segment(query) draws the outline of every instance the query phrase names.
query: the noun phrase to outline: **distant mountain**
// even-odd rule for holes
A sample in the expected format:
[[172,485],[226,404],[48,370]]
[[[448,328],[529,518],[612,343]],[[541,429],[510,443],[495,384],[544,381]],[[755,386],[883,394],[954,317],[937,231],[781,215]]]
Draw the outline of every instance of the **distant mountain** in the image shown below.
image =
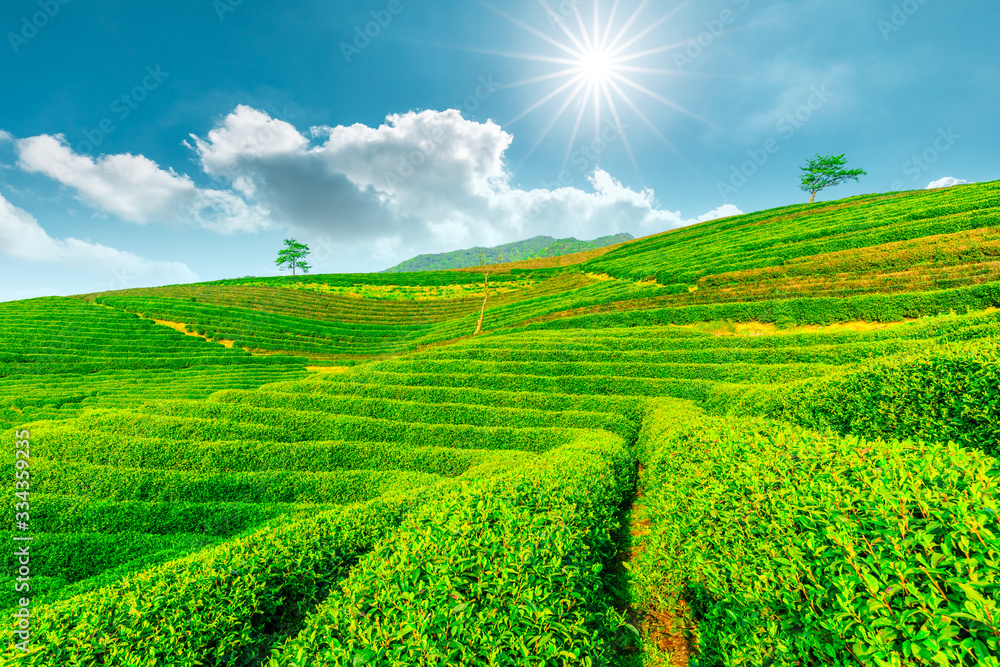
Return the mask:
[[422,254],[382,272],[386,273],[428,271],[473,267],[481,265],[480,252],[482,253],[486,263],[494,262],[500,255],[505,263],[565,255],[592,250],[633,240],[633,235],[626,233],[606,236],[590,241],[580,241],[574,238],[557,239],[547,236],[542,236],[489,248],[477,247],[437,254]]

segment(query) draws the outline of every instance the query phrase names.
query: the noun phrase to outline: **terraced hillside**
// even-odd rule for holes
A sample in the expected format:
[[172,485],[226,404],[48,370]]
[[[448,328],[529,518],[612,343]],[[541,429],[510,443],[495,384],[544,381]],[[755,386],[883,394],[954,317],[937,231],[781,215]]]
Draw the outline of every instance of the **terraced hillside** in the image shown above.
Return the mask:
[[21,479],[25,517],[4,539],[31,535],[30,591],[14,592],[15,556],[3,564],[6,614],[28,609],[28,636],[12,634],[3,660],[24,665],[976,665],[1000,665],[1000,532],[996,444],[1000,439],[1000,285],[991,278],[999,183],[937,191],[869,197],[742,216],[643,239],[576,266],[509,269],[491,278],[483,335],[471,337],[482,301],[482,276],[467,272],[253,279],[3,304],[3,443]]

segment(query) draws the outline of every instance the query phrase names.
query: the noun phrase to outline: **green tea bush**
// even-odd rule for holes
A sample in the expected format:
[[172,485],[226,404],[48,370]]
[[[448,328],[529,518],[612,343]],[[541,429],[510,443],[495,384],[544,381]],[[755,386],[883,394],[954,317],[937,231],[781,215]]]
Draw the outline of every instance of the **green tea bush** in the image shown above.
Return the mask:
[[638,309],[621,312],[581,315],[525,325],[521,329],[532,331],[550,329],[578,329],[687,324],[719,320],[741,322],[756,321],[781,325],[820,325],[851,321],[894,322],[909,318],[942,314],[958,309],[980,310],[1000,306],[1000,282],[947,290],[893,294],[872,294],[842,298],[800,298],[754,302],[743,302],[655,309]]
[[[557,344],[550,348],[532,348],[524,346],[480,349],[451,347],[430,353],[421,353],[410,358],[440,360],[471,360],[495,363],[504,362],[560,362],[571,364],[585,362],[598,363],[647,364],[749,364],[760,365],[817,363],[831,365],[853,363],[910,350],[915,351],[924,345],[923,341],[895,340],[834,345],[820,339],[807,346],[756,347],[752,345],[741,347],[734,344],[715,346],[704,340],[669,341],[670,348],[634,350],[623,350],[598,337],[590,349],[573,350]],[[733,343],[741,342],[746,339],[740,336]]]
[[495,390],[520,393],[549,393],[567,395],[631,398],[665,396],[695,400],[704,400],[713,389],[715,383],[703,380],[637,378],[609,375],[577,376],[573,375],[547,376],[504,374],[487,376],[465,373],[409,373],[376,371],[367,369],[352,375],[352,380],[358,383],[383,384],[429,388],[466,388]]
[[393,539],[362,560],[343,584],[341,593],[332,596],[314,613],[298,636],[279,647],[267,663],[271,667],[352,665],[527,665],[612,665],[621,642],[621,625],[601,575],[617,551],[609,533],[616,527],[616,512],[634,478],[634,461],[619,439],[582,439],[541,456],[533,466],[494,480],[472,484],[425,505],[395,533]]
[[27,654],[8,645],[1,658],[11,664],[51,667],[55,665],[171,665],[176,667],[252,664],[268,652],[272,644],[290,633],[294,634],[304,618],[348,572],[358,557],[391,534],[401,518],[399,507],[375,503],[325,513],[241,538],[130,576],[120,582],[60,603],[33,609],[31,642]]
[[200,472],[238,472],[293,471],[323,472],[349,470],[407,471],[457,477],[468,469],[500,454],[489,450],[418,446],[398,443],[323,441],[278,442],[265,440],[237,440],[197,441],[159,437],[138,437],[106,431],[80,431],[72,421],[67,423],[36,425],[32,430],[32,446],[35,456],[123,468],[156,468]]
[[333,440],[410,443],[416,445],[479,449],[519,449],[529,451],[543,451],[573,438],[581,429],[554,427],[519,428],[515,426],[473,426],[461,424],[433,424],[397,421],[276,408],[259,408],[204,402],[157,401],[143,404],[141,413],[114,411],[83,416],[79,420],[79,427],[87,430],[106,430],[134,436],[184,438],[207,440],[272,440],[282,442],[295,442],[309,440]]
[[551,411],[482,405],[468,405],[461,403],[431,403],[397,400],[376,399],[313,393],[283,393],[261,390],[252,391],[224,390],[209,396],[208,402],[263,408],[271,408],[347,415],[403,422],[417,422],[439,424],[456,424],[489,427],[515,425],[520,428],[536,427],[559,428],[586,428],[601,429],[617,434],[627,440],[635,440],[638,428],[634,422],[620,415],[573,410]]
[[[146,552],[118,566],[103,569],[98,573],[74,583],[69,583],[58,577],[31,577],[30,601],[33,606],[40,606],[67,599],[119,583],[122,579],[165,562],[190,555],[193,552],[182,543],[176,547]],[[18,601],[23,596],[12,587],[0,592],[0,608],[10,608],[3,614],[13,614],[19,606]],[[201,536],[201,541],[216,545],[225,539]],[[195,542],[193,547],[197,548],[199,543]]]
[[267,504],[224,502],[176,502],[162,503],[135,501],[103,501],[77,497],[35,494],[31,500],[32,530],[41,533],[124,533],[133,532],[164,535],[179,533],[188,533],[215,536],[227,536],[244,531],[282,515],[308,508],[316,509],[316,505]]
[[823,364],[778,364],[762,366],[747,364],[683,364],[661,363],[562,362],[528,361],[495,362],[464,360],[424,360],[417,357],[408,357],[403,359],[380,362],[370,365],[373,371],[432,374],[477,373],[489,378],[498,375],[533,376],[605,376],[626,378],[677,379],[740,382],[788,382],[829,372],[833,367]]
[[706,403],[711,411],[741,414],[758,414],[815,428],[830,428],[841,433],[852,433],[868,437],[911,438],[942,442],[952,441],[996,455],[1000,441],[1000,357],[992,340],[980,345],[948,346],[874,362],[863,368],[780,388],[718,388]]
[[[622,415],[636,422],[640,420],[643,412],[643,399],[636,397],[563,394],[547,392],[509,391],[468,387],[421,386],[353,381],[345,379],[317,378],[299,381],[278,382],[262,386],[261,390],[285,393],[316,393],[430,403],[451,403],[472,406],[490,406],[561,412],[566,411],[596,412]],[[384,378],[390,378],[392,374],[384,374]],[[358,376],[352,375],[351,380]]]
[[648,415],[639,450],[646,465],[644,502],[653,525],[640,561],[633,565],[641,581],[658,582],[687,599],[697,618],[701,664],[740,665],[998,665],[1000,652],[1000,524],[997,517],[1000,468],[994,458],[950,445],[843,438],[761,420],[706,417],[690,406],[662,403]]
[[136,501],[165,503],[184,502],[204,503],[209,502],[341,504],[371,500],[391,491],[412,489],[439,481],[439,476],[424,473],[389,470],[367,470],[328,472],[311,472],[284,470],[267,470],[247,472],[197,472],[112,466],[97,466],[83,463],[32,458],[32,487],[37,493],[87,497],[95,500]]
[[[219,542],[217,538],[195,533],[148,534],[132,530],[118,533],[74,532],[46,533],[39,530],[33,537],[31,547],[32,576],[37,575],[61,579],[65,583],[73,583],[128,562],[144,554],[165,550],[192,552]],[[3,561],[4,572],[17,572],[18,560],[9,549]],[[6,536],[8,544],[12,544],[10,532]],[[4,593],[9,592],[5,586]]]

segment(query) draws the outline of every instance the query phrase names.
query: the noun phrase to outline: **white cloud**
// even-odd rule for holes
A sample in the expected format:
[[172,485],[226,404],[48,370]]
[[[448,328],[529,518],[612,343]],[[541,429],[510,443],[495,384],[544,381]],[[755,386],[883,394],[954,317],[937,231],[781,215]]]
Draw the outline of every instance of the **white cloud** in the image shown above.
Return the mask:
[[724,204],[724,205],[702,215],[697,218],[697,222],[705,222],[743,214],[743,211],[734,205],[730,204]]
[[315,247],[316,270],[373,270],[417,254],[480,245],[494,245],[540,235],[586,239],[623,232],[650,234],[740,212],[730,204],[691,219],[661,207],[652,189],[632,190],[600,168],[588,175],[589,188],[523,189],[514,186],[504,156],[514,138],[491,120],[482,123],[464,119],[458,110],[410,112],[388,116],[382,126],[318,126],[304,132],[259,110],[241,104],[203,137],[193,136],[185,144],[195,153],[205,174],[226,185],[218,189],[200,189],[189,176],[164,168],[145,156],[126,154],[91,157],[75,153],[62,135],[43,135],[15,141],[21,169],[51,177],[73,190],[78,199],[101,214],[109,214],[137,224],[182,224],[225,232],[250,231],[271,227],[290,228]]
[[0,142],[13,142],[14,138],[11,134],[3,130],[0,130]]
[[929,184],[926,189],[945,188],[968,183],[968,181],[957,179],[953,177],[945,177]]
[[589,176],[592,192],[574,188],[524,190],[513,187],[504,157],[513,137],[492,121],[481,123],[464,119],[459,111],[423,111],[389,116],[377,129],[363,125],[311,128],[308,138],[291,125],[246,106],[239,106],[203,138],[192,135],[193,146],[206,173],[229,180],[234,188],[268,210],[276,223],[296,227],[319,238],[333,239],[342,248],[363,246],[373,260],[383,262],[404,259],[413,253],[446,250],[469,245],[493,245],[542,234],[560,237],[592,238],[624,231],[651,233],[739,212],[735,207],[723,207],[695,219],[686,219],[678,212],[660,209],[653,190],[633,191],[599,168]]
[[122,154],[102,156],[96,159],[75,153],[63,135],[41,135],[16,141],[20,167],[28,172],[44,174],[75,190],[80,201],[101,211],[116,215],[126,221],[144,225],[156,222],[167,223],[186,223],[223,232],[254,231],[268,226],[266,212],[258,207],[252,207],[231,191],[200,190],[188,176],[162,169],[153,161],[141,155]]
[[176,262],[153,261],[129,252],[73,238],[55,239],[49,236],[32,215],[22,209],[16,207],[0,194],[0,254],[9,258],[37,262],[55,263],[107,276],[109,280],[106,289],[116,289],[134,286],[195,282],[198,276],[184,264]]
[[206,173],[217,174],[230,170],[233,164],[246,157],[259,159],[291,153],[305,148],[309,142],[290,123],[272,118],[267,114],[247,106],[241,105],[226,118],[224,123],[210,131],[205,141],[192,134],[194,148],[200,154]]

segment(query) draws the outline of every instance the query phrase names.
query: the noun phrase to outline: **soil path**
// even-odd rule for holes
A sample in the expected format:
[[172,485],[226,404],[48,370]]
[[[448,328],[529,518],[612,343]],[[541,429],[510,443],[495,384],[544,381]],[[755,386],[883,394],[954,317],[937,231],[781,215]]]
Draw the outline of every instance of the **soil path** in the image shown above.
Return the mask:
[[[630,607],[627,614],[629,623],[638,629],[644,643],[652,643],[664,654],[670,656],[668,662],[650,667],[688,667],[695,650],[690,631],[685,625],[690,615],[682,599],[677,609],[666,609],[655,606],[651,608],[641,609]],[[639,477],[635,497],[628,516],[629,528],[629,551],[621,557],[624,562],[629,562],[640,556],[645,549],[644,540],[651,530],[651,522],[646,513],[644,503],[644,483],[645,467],[639,465]]]

